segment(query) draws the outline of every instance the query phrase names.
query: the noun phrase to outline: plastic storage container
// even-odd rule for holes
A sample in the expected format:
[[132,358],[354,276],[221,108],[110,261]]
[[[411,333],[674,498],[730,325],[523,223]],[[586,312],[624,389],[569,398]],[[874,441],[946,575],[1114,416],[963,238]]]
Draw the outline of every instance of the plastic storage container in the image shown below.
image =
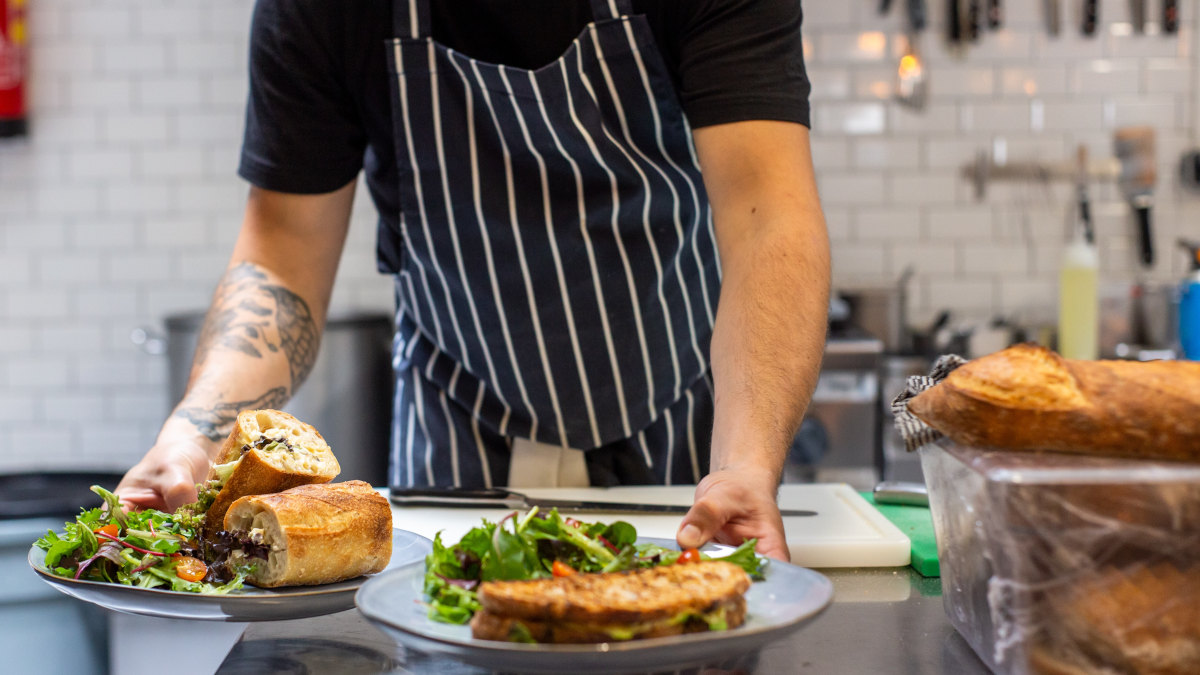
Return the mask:
[[920,449],[937,539],[945,607],[950,621],[995,673],[1200,673],[1200,466],[1050,454],[1008,453],[965,448],[945,440]]

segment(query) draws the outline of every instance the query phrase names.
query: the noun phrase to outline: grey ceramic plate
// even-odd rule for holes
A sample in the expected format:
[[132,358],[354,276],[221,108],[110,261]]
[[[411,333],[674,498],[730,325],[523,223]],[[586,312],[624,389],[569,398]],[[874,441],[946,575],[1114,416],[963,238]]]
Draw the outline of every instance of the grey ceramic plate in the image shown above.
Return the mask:
[[[228,595],[206,595],[157,589],[146,589],[102,582],[77,580],[55,576],[46,570],[44,563],[45,552],[34,545],[28,555],[29,564],[41,578],[66,594],[114,611],[165,618],[241,622],[304,618],[332,613],[352,608],[356,592],[372,575],[326,585],[272,589],[261,589],[250,586]],[[431,542],[422,536],[396,528],[393,532],[393,550],[387,571],[400,569],[416,561],[423,566],[424,557],[432,550]]]
[[[764,581],[754,583],[746,594],[748,610],[745,625],[729,631],[686,634],[672,637],[596,644],[544,645],[500,642],[472,639],[469,627],[438,623],[429,619],[423,600],[424,562],[418,562],[380,574],[366,582],[356,595],[356,605],[367,618],[405,645],[422,652],[454,658],[494,670],[528,673],[585,673],[674,669],[720,661],[749,652],[802,627],[830,603],[833,593],[832,583],[818,572],[773,560],[767,568]],[[664,546],[676,547],[672,541],[645,539]]]

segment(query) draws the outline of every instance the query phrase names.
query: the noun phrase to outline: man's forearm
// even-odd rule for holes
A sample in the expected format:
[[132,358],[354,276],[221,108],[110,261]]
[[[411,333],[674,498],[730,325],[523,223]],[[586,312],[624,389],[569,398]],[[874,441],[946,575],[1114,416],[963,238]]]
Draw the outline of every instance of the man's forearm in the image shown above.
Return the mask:
[[239,411],[249,408],[279,408],[286,403],[310,373],[316,358],[320,337],[319,324],[304,299],[277,281],[263,267],[248,263],[240,263],[230,267],[219,284],[200,333],[186,393],[164,428],[164,433],[200,434],[215,446],[228,434]]
[[712,470],[747,466],[779,477],[792,439],[806,409],[816,382],[826,333],[828,297],[828,246],[820,209],[814,206],[790,208],[784,203],[774,214],[771,206],[754,211],[765,219],[747,230],[751,234],[722,254],[724,276],[720,304],[711,349],[716,401],[713,442]]

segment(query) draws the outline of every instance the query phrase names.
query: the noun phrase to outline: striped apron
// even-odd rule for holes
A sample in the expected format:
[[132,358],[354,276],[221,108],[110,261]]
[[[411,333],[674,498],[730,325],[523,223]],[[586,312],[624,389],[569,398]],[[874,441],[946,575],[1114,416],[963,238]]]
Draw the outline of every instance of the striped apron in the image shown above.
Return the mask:
[[710,214],[688,126],[644,16],[629,16],[629,0],[591,0],[593,19],[557,61],[532,71],[478,61],[431,40],[429,0],[409,0],[394,7],[395,38],[388,43],[400,188],[399,259],[388,270],[396,274],[395,401],[389,481],[391,486],[506,486],[513,438],[583,451],[592,485],[695,483],[707,468],[713,404],[707,357],[719,287],[719,270]]

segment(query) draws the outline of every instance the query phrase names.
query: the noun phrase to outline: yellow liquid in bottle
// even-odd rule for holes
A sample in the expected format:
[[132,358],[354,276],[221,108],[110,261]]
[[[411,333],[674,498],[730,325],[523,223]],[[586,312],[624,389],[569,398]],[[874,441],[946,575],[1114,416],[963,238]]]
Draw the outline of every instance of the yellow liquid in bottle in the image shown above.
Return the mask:
[[1059,353],[1066,358],[1081,359],[1098,359],[1098,321],[1099,317],[1098,288],[1098,270],[1094,264],[1088,264],[1088,260],[1072,260],[1069,254],[1060,273],[1059,304]]

